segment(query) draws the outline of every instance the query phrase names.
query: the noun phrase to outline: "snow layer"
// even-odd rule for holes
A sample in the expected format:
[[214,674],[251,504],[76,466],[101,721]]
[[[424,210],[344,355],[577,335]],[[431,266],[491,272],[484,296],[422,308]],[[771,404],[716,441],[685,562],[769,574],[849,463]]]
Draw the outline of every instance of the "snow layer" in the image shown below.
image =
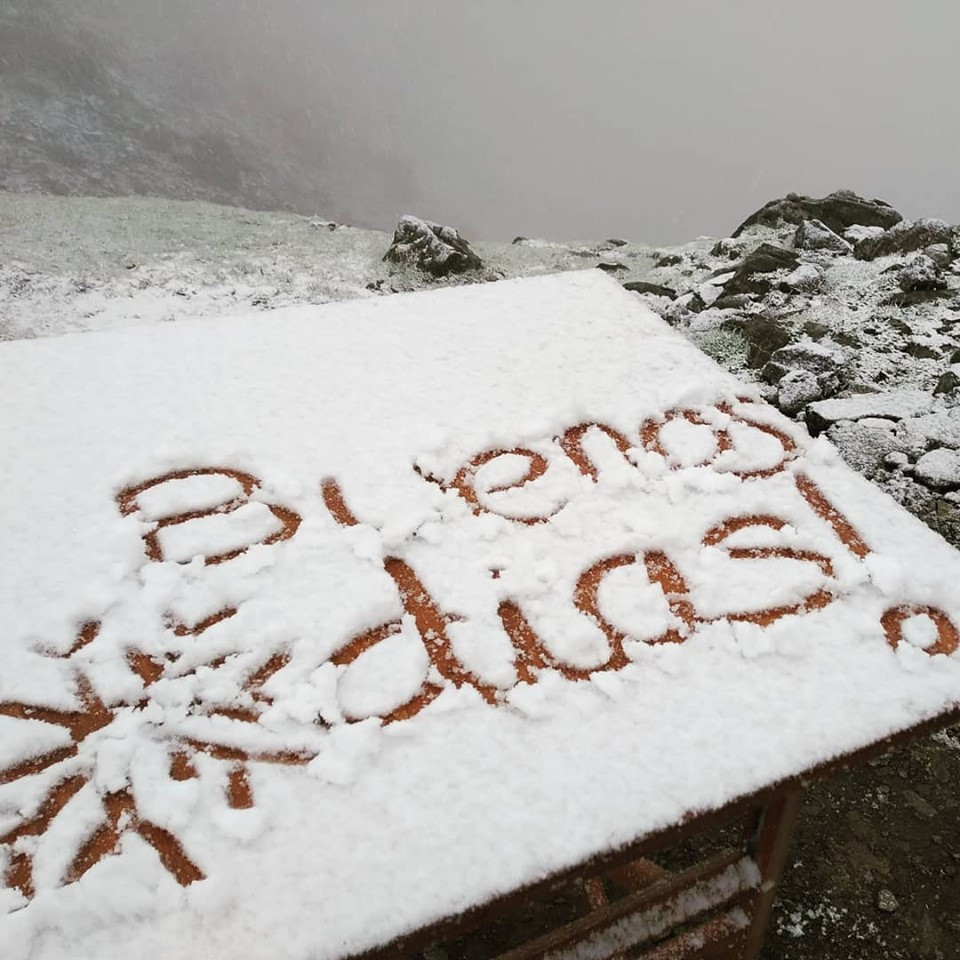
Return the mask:
[[[841,462],[835,450],[764,405],[610,279],[588,272],[220,320],[0,344],[0,371],[7,398],[0,430],[7,480],[0,509],[0,639],[7,669],[0,677],[4,741],[0,793],[0,852],[6,859],[0,939],[14,960],[114,956],[234,956],[239,941],[247,958],[335,958],[372,946],[884,737],[960,703],[960,665],[954,652],[960,556]],[[62,727],[34,707],[97,721],[62,759]],[[65,783],[74,791],[41,831],[19,829],[43,818],[45,798]],[[106,821],[117,836],[99,855],[91,839]]]

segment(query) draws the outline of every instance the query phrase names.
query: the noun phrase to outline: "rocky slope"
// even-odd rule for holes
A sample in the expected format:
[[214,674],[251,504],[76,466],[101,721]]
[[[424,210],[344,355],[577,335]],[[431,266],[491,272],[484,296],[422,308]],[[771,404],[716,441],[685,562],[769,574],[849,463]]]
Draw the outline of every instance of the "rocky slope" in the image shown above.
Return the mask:
[[960,302],[960,229],[938,220],[905,221],[887,205],[842,192],[820,200],[790,196],[758,211],[730,238],[662,252],[645,281],[668,289],[644,294],[658,312],[726,365],[763,384],[765,395],[785,413],[803,420],[814,435],[825,432],[852,466],[875,481],[954,544],[960,544]]

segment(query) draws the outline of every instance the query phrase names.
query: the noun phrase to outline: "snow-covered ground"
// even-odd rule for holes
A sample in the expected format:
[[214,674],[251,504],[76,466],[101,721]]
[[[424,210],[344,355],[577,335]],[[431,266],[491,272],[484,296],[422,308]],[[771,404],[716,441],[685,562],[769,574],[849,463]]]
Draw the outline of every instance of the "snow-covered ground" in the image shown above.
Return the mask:
[[[126,326],[166,320],[191,320],[234,315],[302,303],[318,303],[428,288],[438,283],[416,270],[399,268],[382,261],[391,239],[387,233],[340,226],[290,213],[263,213],[202,203],[139,199],[58,198],[0,193],[0,338],[11,339]],[[535,241],[515,244],[472,244],[487,266],[478,279],[530,276],[591,267],[611,259],[608,244],[558,244]],[[622,276],[625,281],[643,276],[653,265],[650,247],[632,244],[616,249],[616,259],[628,265]]]

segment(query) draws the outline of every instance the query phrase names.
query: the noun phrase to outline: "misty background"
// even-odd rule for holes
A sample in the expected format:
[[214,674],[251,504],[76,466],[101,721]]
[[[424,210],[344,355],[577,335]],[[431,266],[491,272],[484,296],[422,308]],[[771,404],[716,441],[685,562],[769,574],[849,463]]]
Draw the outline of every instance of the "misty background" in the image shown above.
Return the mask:
[[960,5],[950,0],[853,0],[670,2],[539,0],[0,0],[0,187],[62,193],[147,193],[285,208],[390,230],[406,211],[455,225],[471,238],[508,240],[519,234],[560,239],[618,236],[669,244],[700,235],[727,235],[752,209],[791,190],[820,196],[842,186],[887,200],[909,217],[934,216],[960,222],[957,38],[960,34]]

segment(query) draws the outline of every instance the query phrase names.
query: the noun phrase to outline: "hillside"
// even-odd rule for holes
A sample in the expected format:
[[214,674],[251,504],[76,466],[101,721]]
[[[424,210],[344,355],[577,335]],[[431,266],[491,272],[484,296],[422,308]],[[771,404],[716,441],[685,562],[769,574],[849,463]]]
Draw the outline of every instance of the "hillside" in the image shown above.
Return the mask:
[[164,103],[132,80],[130,66],[108,39],[92,32],[56,0],[33,0],[29,6],[0,8],[0,121],[4,130],[0,142],[0,189],[61,195],[83,194],[97,196],[147,195],[186,200],[196,199],[271,209],[297,207],[310,210],[331,207],[331,199],[304,169],[284,170],[276,161],[261,155],[255,142],[229,117],[191,111],[189,105]]

